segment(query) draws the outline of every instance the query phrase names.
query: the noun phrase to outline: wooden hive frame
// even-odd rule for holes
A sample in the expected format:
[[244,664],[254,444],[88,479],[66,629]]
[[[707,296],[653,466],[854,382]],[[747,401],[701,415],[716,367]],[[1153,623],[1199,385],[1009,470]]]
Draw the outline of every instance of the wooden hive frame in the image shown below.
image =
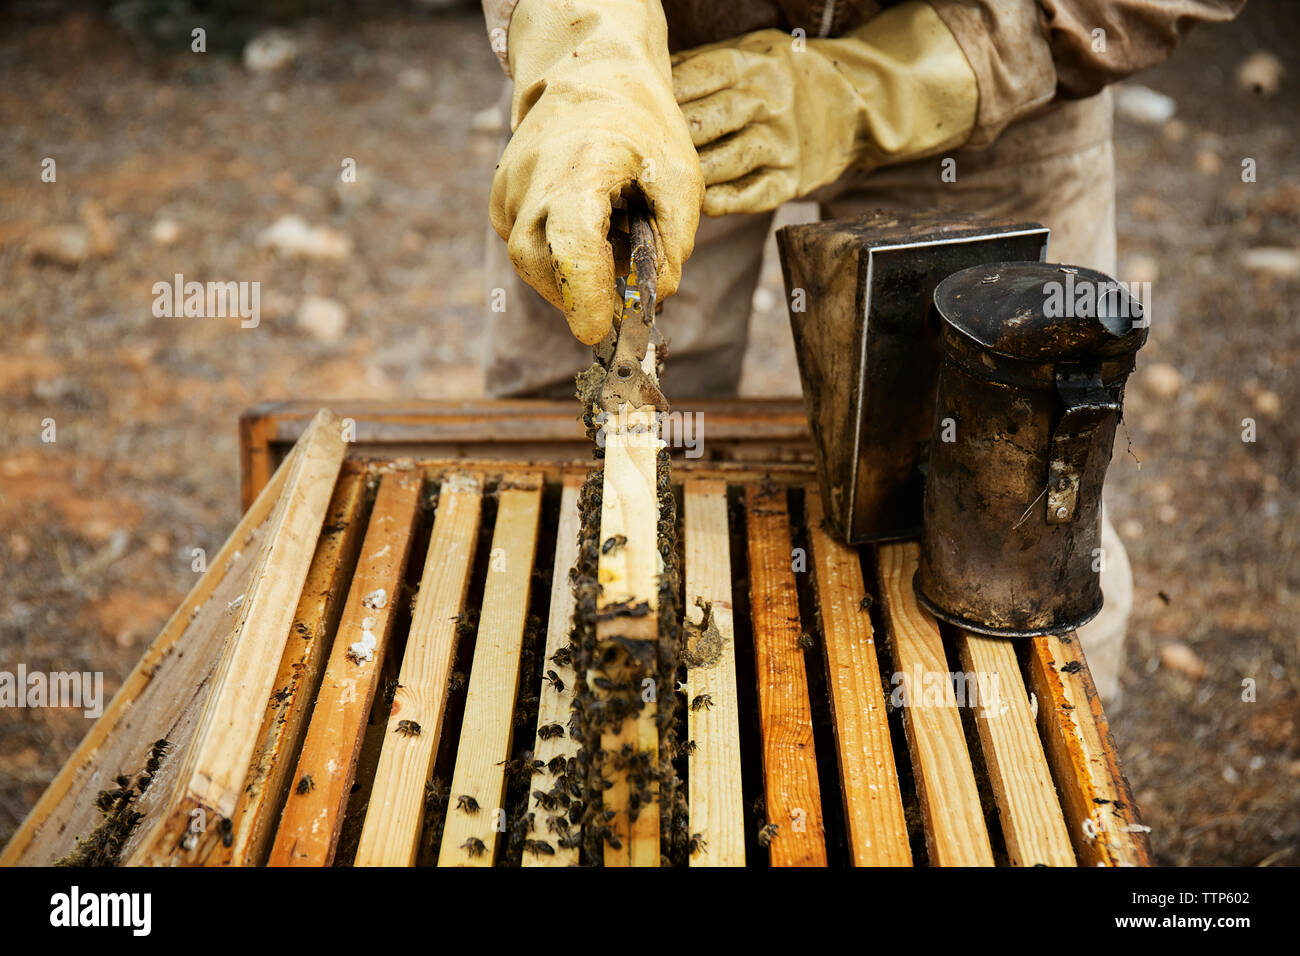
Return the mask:
[[[701,460],[674,463],[684,613],[698,642],[681,674],[680,737],[691,744],[678,762],[690,797],[691,865],[1148,864],[1150,849],[1078,642],[1073,636],[1007,643],[951,631],[917,607],[909,586],[917,555],[911,542],[849,549],[825,531],[813,467],[794,453],[787,461]],[[153,839],[127,857],[138,862],[245,864],[277,862],[276,848],[320,818],[327,839],[304,863],[567,865],[586,861],[576,848],[563,848],[546,787],[574,750],[568,736],[538,735],[539,728],[567,723],[568,694],[555,689],[548,670],[570,691],[573,674],[549,659],[567,642],[579,486],[590,465],[563,454],[548,459],[426,457],[413,442],[399,459],[356,444],[326,487],[332,519],[323,504],[296,616],[318,641],[310,654],[286,634],[271,697],[274,707],[310,693],[317,710],[289,706],[283,734],[250,724],[246,780],[257,785],[234,813],[231,847],[210,838],[185,855]],[[46,795],[0,859],[5,864],[46,864],[66,854],[94,821],[95,789],[145,755],[161,708],[133,678]],[[339,650],[356,642],[357,619],[375,615],[365,598],[392,585],[388,610],[361,688],[350,695],[332,691],[332,671],[362,668]],[[239,544],[265,529],[293,469],[278,468],[231,541]],[[982,692],[975,706],[957,706],[931,676],[959,674],[960,689]],[[331,736],[315,732],[331,693],[348,715]],[[173,624],[160,638],[220,650]],[[191,748],[179,738],[164,767],[189,766]],[[141,666],[175,658],[155,644]],[[280,682],[289,671],[306,675],[291,687]],[[892,706],[901,687],[910,706]]]

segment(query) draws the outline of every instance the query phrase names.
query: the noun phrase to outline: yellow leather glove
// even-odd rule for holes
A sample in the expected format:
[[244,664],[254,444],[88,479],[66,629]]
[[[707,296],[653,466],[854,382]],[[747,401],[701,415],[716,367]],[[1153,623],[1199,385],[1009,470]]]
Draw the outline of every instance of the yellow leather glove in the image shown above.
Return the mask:
[[564,313],[576,338],[593,345],[605,335],[622,304],[615,290],[613,252],[607,240],[612,200],[638,188],[651,206],[658,244],[658,295],[662,299],[677,290],[682,266],[693,248],[704,186],[698,158],[673,92],[665,19],[660,0],[521,0],[512,15],[507,48],[513,78],[512,135],[498,166],[491,193],[490,212],[493,227],[507,242],[512,263],[522,278]]
[[911,0],[878,13],[862,26],[838,38],[799,40],[778,30],[763,30],[679,54],[674,60],[674,89],[699,151],[707,187],[703,210],[709,216],[770,210],[838,179],[849,168],[869,169],[932,155],[964,144],[973,129],[978,101],[976,76],[953,35],[928,3]]

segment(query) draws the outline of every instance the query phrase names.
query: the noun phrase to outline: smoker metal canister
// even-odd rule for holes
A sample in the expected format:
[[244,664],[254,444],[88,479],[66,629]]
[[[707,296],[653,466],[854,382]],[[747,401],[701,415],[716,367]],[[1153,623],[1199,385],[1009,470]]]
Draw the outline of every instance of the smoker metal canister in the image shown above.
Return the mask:
[[938,617],[980,634],[1020,637],[1065,633],[1086,623],[1100,611],[1100,528],[1102,487],[1121,410],[1124,385],[1148,330],[1142,307],[1118,282],[1095,270],[1037,262],[1003,262],[968,268],[946,278],[935,290],[934,303],[941,320],[942,356],[924,507],[921,559],[913,584],[922,604]]
[[858,217],[785,226],[777,234],[794,343],[828,529],[847,544],[916,538],[920,533],[925,474],[940,359],[939,329],[930,312],[934,289],[943,278],[961,269],[994,260],[1045,260],[1049,230],[1037,223],[932,210],[901,212],[877,210]]

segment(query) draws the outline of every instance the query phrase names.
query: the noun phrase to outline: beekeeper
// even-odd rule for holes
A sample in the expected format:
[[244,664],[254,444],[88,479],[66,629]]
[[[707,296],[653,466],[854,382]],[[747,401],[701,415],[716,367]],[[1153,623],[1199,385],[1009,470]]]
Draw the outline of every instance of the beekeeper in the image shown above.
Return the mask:
[[[650,203],[659,240],[659,294],[674,298],[661,326],[672,346],[663,386],[669,396],[724,396],[736,393],[747,339],[750,307],[774,210],[791,199],[815,202],[823,218],[851,217],[873,209],[936,209],[1040,221],[1051,229],[1050,258],[1115,274],[1115,184],[1109,83],[1164,60],[1192,24],[1231,19],[1245,0],[642,0],[483,0],[490,39],[513,84],[509,138],[494,177],[489,212],[516,272],[540,297],[518,284],[507,289],[502,333],[488,336],[487,388],[495,395],[570,396],[574,377],[619,310],[607,233],[612,200],[636,190]],[[1102,697],[1115,699],[1133,583],[1124,549],[1107,522],[1103,534],[1105,611],[1082,633]]]

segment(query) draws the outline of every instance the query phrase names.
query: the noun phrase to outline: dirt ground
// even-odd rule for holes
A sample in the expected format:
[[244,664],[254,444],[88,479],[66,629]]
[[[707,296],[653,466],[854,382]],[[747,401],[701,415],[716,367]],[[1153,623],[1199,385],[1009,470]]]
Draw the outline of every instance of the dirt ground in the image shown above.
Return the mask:
[[[188,53],[188,37],[163,50],[96,14],[36,3],[0,19],[0,561],[0,669],[103,671],[109,696],[193,581],[192,548],[214,553],[238,516],[236,415],[254,402],[281,397],[458,397],[482,394],[487,194],[498,147],[501,76],[474,7],[377,14],[349,24],[307,19],[289,27],[298,55],[281,70],[257,73],[242,64],[234,37],[213,36],[210,53]],[[1129,453],[1115,458],[1111,510],[1135,569],[1136,596],[1122,703],[1112,710],[1113,727],[1161,864],[1300,864],[1300,509],[1300,390],[1295,258],[1300,227],[1299,98],[1296,72],[1270,97],[1239,86],[1237,65],[1261,47],[1281,55],[1300,46],[1295,10],[1283,3],[1254,2],[1240,22],[1192,35],[1170,62],[1139,79],[1177,102],[1174,120],[1118,123],[1120,278],[1152,281],[1156,317],[1127,401]],[[45,709],[0,711],[0,844],[5,842],[90,725],[78,712]],[[152,284],[178,272],[190,279],[260,280],[262,321],[154,317]],[[743,387],[747,394],[790,394],[798,389],[776,262],[766,266]],[[289,214],[319,228],[304,259],[258,243],[263,231]],[[357,183],[340,183],[343,159],[355,159]],[[1241,161],[1255,159],[1257,182],[1242,183]],[[42,181],[44,158],[55,159],[56,181]],[[1243,418],[1255,422],[1255,441],[1243,441]]]

